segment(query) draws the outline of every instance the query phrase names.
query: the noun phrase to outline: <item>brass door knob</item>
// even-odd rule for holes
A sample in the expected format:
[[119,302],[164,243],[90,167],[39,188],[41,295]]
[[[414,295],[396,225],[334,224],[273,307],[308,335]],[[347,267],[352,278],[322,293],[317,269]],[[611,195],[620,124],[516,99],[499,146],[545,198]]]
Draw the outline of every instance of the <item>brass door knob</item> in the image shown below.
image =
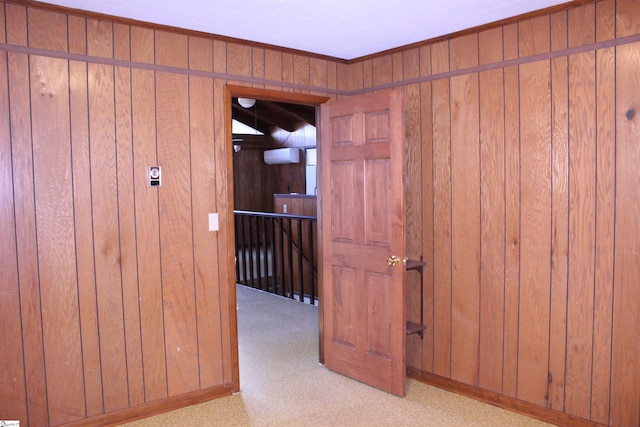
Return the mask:
[[395,266],[399,264],[400,260],[397,256],[393,255],[392,256],[387,258],[387,264],[390,266]]

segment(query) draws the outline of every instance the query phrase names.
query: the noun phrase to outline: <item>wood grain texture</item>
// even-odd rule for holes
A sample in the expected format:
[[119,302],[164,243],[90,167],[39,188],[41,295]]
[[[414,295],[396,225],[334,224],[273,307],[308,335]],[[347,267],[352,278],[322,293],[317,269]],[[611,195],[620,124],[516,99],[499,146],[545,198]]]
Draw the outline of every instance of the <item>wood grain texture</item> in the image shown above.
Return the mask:
[[1,37],[9,43],[22,46],[26,46],[28,43],[27,20],[27,11],[26,7],[19,5],[5,3],[4,13],[2,25],[6,32]]
[[[504,331],[505,247],[505,136],[504,121],[495,120],[496,117],[504,117],[504,81],[503,70],[499,69],[480,73],[479,84],[480,186],[481,207],[480,230],[480,254],[493,254],[489,257],[480,256],[479,345],[479,387],[501,393],[503,380],[502,376]],[[502,33],[497,41],[501,44]]]
[[[549,345],[549,377],[548,382],[549,408],[563,410],[565,399],[566,333],[567,311],[567,278],[569,245],[568,241],[569,227],[568,219],[569,199],[569,139],[568,132],[569,120],[568,61],[566,57],[551,59],[552,112],[552,188],[551,287]],[[567,45],[566,11],[551,16],[551,38],[552,50],[564,49]]]
[[549,51],[551,46],[550,39],[550,17],[546,16],[541,16],[517,23],[518,31],[518,49],[519,57],[525,57],[544,53]]
[[198,333],[198,347],[200,370],[200,387],[210,387],[223,383],[222,362],[222,334],[221,329],[219,286],[213,286],[208,278],[219,277],[219,264],[211,261],[221,258],[218,251],[220,234],[209,231],[208,214],[216,212],[216,180],[215,147],[212,143],[214,136],[213,103],[213,80],[191,77],[189,83],[191,155],[192,179],[195,185],[192,198],[193,202],[194,254],[196,306]]
[[[28,59],[26,55],[8,53],[9,97],[11,101],[11,113],[4,116],[11,119],[11,146],[13,177],[13,195],[16,221],[15,228],[18,269],[20,292],[21,327],[30,333],[22,334],[22,347],[30,350],[23,353],[25,376],[31,380],[26,381],[27,410],[30,424],[41,425],[47,422],[47,410],[44,355],[42,336],[42,317],[40,307],[40,292],[38,280],[34,187],[33,158],[31,131],[30,98]],[[17,409],[23,405],[18,403],[13,406]]]
[[130,69],[117,67],[115,71],[115,113],[118,208],[120,259],[122,286],[123,311],[127,372],[128,398],[129,405],[133,406],[144,403],[144,384],[139,303],[139,293],[137,269],[137,257],[134,184],[133,131],[131,73]]
[[240,386],[237,331],[235,287],[235,273],[228,267],[235,264],[235,243],[231,225],[233,221],[233,183],[231,179],[232,173],[232,157],[229,149],[226,123],[230,121],[231,97],[229,93],[225,91],[225,82],[221,80],[214,80],[214,98],[225,99],[225,103],[216,102],[213,107],[214,131],[215,190],[215,208],[219,215],[220,224],[227,224],[220,228],[218,240],[218,251],[220,258],[216,260],[218,275],[220,306],[219,318],[221,324],[222,370],[223,384],[232,384],[235,392],[239,391]]
[[[134,189],[136,209],[136,241],[138,257],[138,278],[139,282],[141,335],[145,394],[145,401],[149,402],[167,397],[167,388],[162,301],[162,286],[160,264],[160,236],[157,191],[147,186],[147,167],[158,164],[156,144],[155,87],[154,73],[150,71],[132,70],[132,109],[133,161],[136,166],[134,172]],[[132,56],[138,54],[135,43],[132,47]]]
[[188,45],[188,37],[184,35],[162,31],[155,31],[155,64],[184,68],[188,67],[188,56],[189,52]]
[[87,54],[92,56],[108,58],[112,58],[114,53],[113,40],[113,25],[111,22],[92,19],[88,19],[86,24],[87,40]]
[[[423,179],[422,156],[422,146],[420,138],[422,129],[420,125],[421,113],[420,85],[416,84],[404,88],[405,121],[406,171],[406,217],[407,227],[415,231],[407,235],[406,248],[408,259],[420,259],[424,254],[422,244],[423,227],[422,210]],[[408,273],[406,277],[407,307],[407,319],[419,323],[421,318],[421,289],[423,285],[420,274]],[[420,366],[422,359],[422,337],[416,334],[407,337],[407,365],[412,366]],[[411,53],[403,56],[404,61],[402,69],[406,75],[419,75],[419,51],[412,51]]]
[[452,196],[451,212],[452,230],[452,266],[451,275],[452,309],[451,375],[453,379],[472,384],[478,384],[478,367],[480,291],[480,166],[478,74],[471,74],[451,78],[451,144]]
[[64,52],[68,51],[67,32],[67,16],[61,13],[54,12],[33,8],[28,8],[27,12],[28,22],[28,42],[29,46],[38,48]]
[[452,235],[451,210],[451,164],[450,103],[449,80],[437,80],[432,83],[433,113],[433,184],[434,204],[433,208],[434,222],[434,254],[433,262],[434,266],[434,373],[447,377],[451,375],[451,317],[452,313],[451,300]]
[[594,43],[596,38],[595,17],[595,4],[589,4],[567,11],[567,17],[568,21],[567,25],[568,35],[568,47],[574,47]]
[[[430,82],[420,84],[420,116],[422,155],[422,196],[421,200],[422,222],[422,238],[423,254],[426,264],[423,268],[423,306],[424,324],[427,328],[423,331],[422,348],[422,358],[421,365],[423,370],[433,371],[434,349],[434,231],[433,164],[433,114],[431,101],[432,97],[432,86]],[[420,75],[428,75],[431,71],[431,47],[422,47],[420,51]]]
[[593,323],[595,259],[596,161],[596,134],[595,109],[585,109],[577,105],[595,105],[595,54],[591,52],[569,57],[569,191],[569,261],[567,303],[567,340],[565,396],[565,407],[568,413],[588,419],[591,411],[591,396],[581,391],[591,389]]
[[[12,419],[19,420],[23,423],[27,423],[26,389],[24,355],[24,350],[22,342],[18,256],[16,235],[14,231],[17,227],[15,213],[15,206],[14,197],[9,196],[13,194],[13,179],[11,156],[2,154],[0,158],[0,192],[3,196],[0,202],[0,238],[2,242],[0,249],[0,295],[0,327],[3,332],[3,340],[10,351],[3,351],[0,355],[0,364],[3,368],[0,372],[0,383],[6,386],[0,388],[0,413],[7,413],[7,418],[11,413]],[[7,53],[0,53],[0,60],[0,118],[0,153],[11,153],[11,131],[7,65]]]
[[[193,262],[193,231],[189,130],[188,77],[164,73],[156,73],[157,88],[156,93],[157,111],[158,163],[163,169],[163,184],[158,190],[160,225],[160,243],[165,341],[167,358],[167,377],[169,397],[196,390],[199,384],[197,359],[198,355]],[[183,144],[188,147],[180,148]]]
[[623,37],[638,34],[640,33],[640,8],[638,8],[637,2],[633,0],[617,0],[615,9],[616,17],[616,37]]
[[[49,422],[54,425],[73,421],[85,417],[85,401],[81,355],[80,322],[78,302],[76,250],[74,240],[70,130],[69,123],[69,73],[67,61],[52,58],[30,57],[31,99],[32,120],[40,125],[33,128],[34,179],[38,244],[38,260],[45,360],[47,364],[46,376]],[[57,392],[65,389],[65,394]]]
[[103,65],[89,64],[87,73],[91,76],[88,88],[90,153],[92,177],[91,185],[93,224],[93,240],[95,261],[96,299],[98,306],[98,322],[100,341],[100,353],[103,382],[104,403],[106,412],[122,409],[128,406],[128,390],[126,374],[126,357],[123,316],[121,258],[119,232],[117,188],[117,161],[116,156],[114,104],[114,67]]
[[[388,84],[406,85],[409,222],[406,248],[425,255],[425,337],[409,337],[409,363],[452,382],[452,362],[478,365],[478,389],[500,390],[500,399],[518,396],[523,407],[559,410],[604,424],[636,425],[639,421],[636,341],[637,305],[637,199],[634,167],[637,162],[634,70],[638,68],[638,44],[614,38],[638,35],[640,14],[633,0],[599,0],[446,40],[349,63],[221,40],[187,33],[50,10],[45,6],[3,2],[0,11],[0,40],[12,45],[46,50],[42,56],[3,51],[6,87],[10,138],[9,159],[13,208],[0,204],[0,222],[15,224],[15,248],[7,239],[1,250],[16,254],[26,399],[21,403],[31,425],[119,416],[164,404],[168,394],[166,346],[180,333],[165,330],[164,291],[183,308],[190,304],[174,297],[175,273],[163,278],[159,245],[191,230],[192,243],[177,246],[193,255],[167,267],[185,266],[194,303],[186,321],[190,344],[198,346],[184,366],[170,353],[172,379],[185,375],[198,391],[221,384],[239,388],[233,293],[232,187],[224,88],[227,80],[203,76],[204,71],[256,79],[242,85],[263,87],[262,77],[274,81],[268,88],[293,94],[292,84],[309,84],[303,91],[319,95],[332,87],[346,92],[328,94],[334,99],[349,97],[348,91]],[[456,269],[474,255],[454,255],[452,236],[468,225],[458,206],[469,197],[455,166],[468,138],[478,138],[480,220],[469,233],[480,238],[479,301],[468,306],[452,293],[452,279],[469,271]],[[157,117],[171,110],[159,100],[185,108],[174,128],[162,119],[163,134],[187,135],[175,159],[182,169],[189,163],[189,183],[179,189],[190,194],[176,203],[190,226],[181,228],[159,220],[162,199],[146,183],[146,167],[157,163]],[[479,129],[468,134],[460,114],[473,111],[473,105],[455,106],[468,75],[418,83],[404,81],[476,65],[493,63],[499,68],[477,75]],[[478,330],[477,356],[457,358],[455,343],[469,330]],[[77,56],[71,61],[48,58],[48,49],[54,56],[66,52],[134,62],[111,68]],[[619,47],[563,56],[566,48],[584,46],[594,42],[621,43]],[[501,62],[551,52],[560,56],[535,63],[503,67]],[[157,80],[155,64],[179,67],[169,86]],[[221,231],[199,233],[209,212],[220,213]],[[451,322],[453,309],[477,321],[461,328]],[[504,131],[503,182],[499,148],[485,143],[498,137]],[[123,354],[100,349],[113,336]],[[119,252],[119,259],[100,252],[106,240]],[[503,258],[504,293],[497,292]],[[104,414],[105,408],[126,405],[126,409]],[[503,232],[500,228],[500,203],[504,203]],[[542,159],[541,141],[551,141]],[[65,395],[53,393],[63,380]],[[105,145],[90,146],[96,140],[107,141]]]
[[70,97],[72,158],[73,168],[75,230],[76,246],[85,249],[78,255],[78,286],[82,340],[84,377],[87,415],[92,416],[102,413],[104,409],[101,371],[100,366],[100,346],[98,328],[98,308],[96,298],[96,286],[95,259],[93,241],[93,223],[91,199],[91,179],[88,94],[88,77],[86,64],[75,62],[69,64],[71,96]]
[[518,398],[538,405],[547,406],[548,348],[549,342],[550,263],[548,256],[551,250],[551,156],[550,65],[548,60],[520,66],[521,89],[520,106],[520,116],[527,119],[520,121],[521,155],[521,178],[520,281],[518,363]]
[[520,227],[521,219],[520,214],[521,162],[519,98],[519,76],[517,67],[509,67],[504,70],[505,106],[505,236],[505,298],[503,366],[503,393],[514,398],[517,394],[518,366],[519,326],[520,270],[520,248],[521,244]]
[[640,226],[637,213],[640,208],[640,183],[638,179],[637,166],[640,162],[640,148],[637,142],[639,116],[635,109],[640,99],[640,92],[636,83],[637,70],[640,66],[640,47],[636,44],[616,48],[616,174],[615,235],[615,261],[613,307],[611,389],[611,407],[610,424],[615,425],[635,425],[640,423],[640,407],[637,403],[640,399],[640,353],[638,345],[640,317],[640,289],[637,285],[640,275],[640,264],[638,264],[638,247],[640,247]]
[[87,29],[87,20],[83,18],[74,16],[68,16],[68,26],[69,52],[77,54],[87,54],[87,42],[88,38]]
[[614,107],[615,87],[615,71],[614,49],[607,49],[596,52],[596,74],[597,124],[597,158],[596,231],[596,261],[595,266],[593,362],[592,375],[591,420],[607,425],[609,419],[610,396],[611,348],[612,309],[614,277],[614,243],[612,238],[615,234],[615,136],[615,111]]

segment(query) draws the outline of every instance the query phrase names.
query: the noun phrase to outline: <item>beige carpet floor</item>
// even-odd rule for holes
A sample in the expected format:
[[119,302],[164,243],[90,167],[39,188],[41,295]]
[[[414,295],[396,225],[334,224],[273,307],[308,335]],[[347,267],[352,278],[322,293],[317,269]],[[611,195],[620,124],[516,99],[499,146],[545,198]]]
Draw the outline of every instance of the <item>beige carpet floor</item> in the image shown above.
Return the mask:
[[524,427],[549,425],[537,420],[433,387],[412,379],[407,380],[407,397],[399,398],[330,371],[318,363],[318,308],[241,286],[237,290],[241,393],[130,423],[127,427],[188,426],[398,426],[490,426]]

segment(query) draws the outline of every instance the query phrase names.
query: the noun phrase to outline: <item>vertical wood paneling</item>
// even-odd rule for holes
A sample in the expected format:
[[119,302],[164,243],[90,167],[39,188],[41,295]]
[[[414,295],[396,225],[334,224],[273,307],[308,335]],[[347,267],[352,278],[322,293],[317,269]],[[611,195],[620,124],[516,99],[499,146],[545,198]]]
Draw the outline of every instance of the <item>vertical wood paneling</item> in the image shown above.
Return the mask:
[[[23,343],[24,355],[0,355],[0,362],[28,380],[10,393],[22,399],[14,408],[33,425],[58,424],[239,379],[233,338],[235,302],[226,266],[232,261],[230,231],[206,232],[208,212],[219,212],[221,224],[227,224],[231,190],[223,92],[226,81],[169,73],[132,69],[4,52],[0,62],[0,82],[6,81],[0,133],[10,131],[0,155],[3,190],[14,195],[0,204],[0,222],[16,229],[2,239],[4,304],[0,321],[10,323],[8,338]],[[635,166],[638,162],[635,70],[640,68],[637,43],[405,87],[407,115],[408,254],[425,255],[425,338],[409,337],[409,365],[604,424],[635,425],[640,422],[637,337],[638,311],[638,184]],[[323,87],[353,90],[424,76],[574,47],[640,33],[640,11],[633,0],[603,0],[491,30],[350,64],[93,19],[15,4],[0,6],[0,40],[20,46],[245,76],[310,86],[321,94]],[[161,163],[165,180],[161,188],[146,187],[147,166]],[[416,298],[408,301],[409,316],[419,315]]]
[[[504,117],[504,81],[502,68],[481,73],[479,77],[480,139],[480,180],[481,202],[480,234],[481,244],[480,284],[479,355],[479,387],[498,392],[502,391],[503,338],[504,318],[505,222],[505,139],[504,120],[496,120]],[[502,30],[498,29],[479,34],[480,61],[485,64],[502,60]],[[491,254],[489,257],[482,255]]]
[[[422,346],[422,357],[421,368],[429,372],[433,372],[434,356],[434,223],[433,170],[433,123],[432,98],[432,82],[420,83],[420,110],[422,169],[422,207],[422,240],[423,254],[426,264],[423,268],[423,306],[424,324],[426,328],[423,333]],[[431,46],[420,47],[419,56],[420,75],[431,75]]]
[[78,252],[77,262],[78,272],[78,285],[83,356],[84,381],[87,415],[91,416],[103,413],[103,401],[102,378],[100,364],[100,347],[98,331],[98,310],[96,294],[96,286],[95,261],[93,241],[93,224],[91,200],[91,175],[89,125],[88,111],[87,64],[73,61],[69,63],[70,83],[71,134],[73,171],[76,246],[84,249]]
[[[123,67],[115,67],[115,112],[118,196],[122,286],[123,307],[129,405],[133,406],[144,403],[144,384],[139,301],[140,296],[138,286],[134,183],[133,143],[132,128],[132,103],[131,70]],[[114,57],[127,60],[131,57],[130,29],[127,25],[114,24],[113,33]]]
[[[44,425],[47,421],[47,411],[44,356],[43,351],[40,292],[37,259],[34,188],[33,159],[31,140],[30,93],[29,82],[28,59],[27,55],[8,53],[9,87],[9,99],[11,99],[11,113],[3,116],[11,119],[11,148],[13,172],[13,195],[16,221],[15,228],[20,294],[22,341],[21,345],[27,350],[23,352],[26,383],[26,399],[29,421],[35,425]],[[12,402],[3,397],[2,402]],[[12,405],[19,409],[21,404]],[[26,39],[26,25],[24,31]]]
[[[200,370],[200,385],[204,388],[223,383],[221,336],[222,325],[220,317],[211,314],[220,312],[219,287],[210,283],[210,278],[218,276],[218,264],[212,261],[219,259],[218,246],[218,234],[208,231],[208,213],[216,212],[215,193],[215,147],[212,142],[214,138],[213,91],[213,79],[190,77],[189,82],[191,157],[193,192],[194,261],[198,336],[198,347]],[[196,61],[201,62],[201,69],[212,71],[213,60],[211,44],[203,40],[198,47],[191,45],[190,66],[194,66]]]
[[[85,398],[82,372],[81,347],[77,281],[76,249],[73,243],[63,245],[59,242],[74,242],[71,155],[69,118],[69,72],[67,60],[31,56],[31,80],[32,120],[39,125],[33,128],[33,140],[38,248],[42,316],[48,405],[50,423],[54,425],[81,419],[85,416]],[[58,390],[65,390],[64,394]]]
[[544,53],[550,51],[550,17],[546,16],[542,16],[524,21],[518,23],[518,50],[520,58]]
[[[6,114],[1,115],[11,120],[11,160],[13,171],[13,195],[15,214],[15,229],[19,282],[22,342],[24,362],[24,378],[28,379],[25,386],[26,396],[17,393],[12,396],[22,396],[23,402],[14,402],[3,395],[1,413],[10,412],[3,404],[8,404],[17,411],[25,409],[28,413],[28,421],[34,425],[45,425],[48,421],[46,388],[39,278],[37,261],[33,161],[31,129],[29,73],[28,56],[23,54],[7,53],[8,69],[6,65],[1,68],[8,71],[8,93]],[[5,4],[6,9],[2,8],[7,19],[6,30],[6,42],[26,46],[27,36],[26,7]],[[26,417],[17,414],[16,419],[27,421]],[[0,153],[8,152],[3,149]]]
[[[235,392],[239,391],[239,374],[237,344],[234,340],[233,331],[237,330],[234,313],[236,309],[235,293],[228,285],[236,273],[225,268],[233,262],[235,252],[233,234],[225,227],[221,227],[218,233],[218,243],[217,248],[220,258],[215,261],[218,273],[219,293],[220,303],[219,322],[229,327],[223,327],[221,332],[222,368],[222,377],[224,385],[234,383],[236,387]],[[214,131],[215,209],[219,214],[219,224],[229,224],[233,219],[228,217],[233,207],[233,183],[227,173],[232,167],[232,159],[227,142],[226,126],[225,103],[221,102],[214,102],[213,109]],[[227,51],[225,43],[214,41],[214,51],[213,64],[215,72],[221,72],[227,68]],[[226,81],[217,79],[213,83],[213,99],[223,99]],[[274,65],[282,74],[275,80],[280,81],[284,78],[284,67],[281,54],[280,65]]]
[[[478,381],[478,364],[480,281],[480,172],[479,111],[478,74],[463,75],[450,78],[451,101],[451,168],[452,202],[451,206],[452,238],[452,259],[451,286],[452,300],[451,377],[464,383],[477,385]],[[465,67],[473,62],[477,66],[477,37],[465,37],[451,42],[451,58],[452,68]],[[455,59],[462,57],[468,58],[462,61]]]
[[[276,82],[281,81],[282,77],[282,53],[278,51],[267,49],[265,52],[265,79]],[[279,89],[279,86],[272,86],[268,85],[264,88],[271,89]],[[213,61],[216,63],[218,61]]]
[[[126,355],[124,337],[121,264],[119,234],[115,129],[115,120],[114,67],[105,65],[88,64],[89,135],[90,141],[91,177],[91,203],[93,218],[93,239],[95,261],[96,299],[98,306],[98,318],[101,366],[103,375],[103,391],[104,409],[108,412],[128,407],[128,392],[126,373]],[[112,26],[89,20],[88,25],[89,32],[95,31],[96,36],[90,39],[102,41],[99,47],[89,44],[89,54],[106,55],[108,50],[112,51]]]
[[86,24],[87,38],[87,53],[92,56],[108,58],[112,58],[114,50],[113,47],[113,24],[110,22],[92,19],[88,19]]
[[[140,316],[138,300],[140,295],[138,288],[134,182],[134,173],[132,127],[132,106],[131,69],[116,67],[115,72],[115,110],[118,198],[119,242],[120,246],[123,308],[127,372],[128,396],[129,404],[133,406],[144,403],[144,386]],[[124,51],[123,47],[115,50]]]
[[328,72],[327,61],[323,59],[314,58],[310,58],[309,63],[309,75],[310,73],[309,83],[311,86],[318,87],[327,87],[328,81]]
[[547,392],[549,329],[550,283],[551,220],[551,135],[550,64],[547,60],[520,66],[521,191],[520,270],[519,335],[518,360],[518,398],[543,406],[547,405]]
[[19,284],[16,234],[14,230],[17,228],[15,214],[10,131],[7,54],[3,52],[0,55],[0,191],[1,196],[0,205],[0,270],[0,328],[7,351],[0,353],[0,382],[3,386],[0,390],[0,411],[5,419],[16,419],[26,424],[27,418],[25,372],[22,339]]
[[229,74],[241,76],[251,76],[251,47],[242,45],[235,43],[227,43],[227,71]]
[[132,61],[146,63],[153,63],[155,58],[154,45],[155,47],[154,38],[154,31],[146,28],[132,27],[130,31],[131,43],[131,57]]
[[69,52],[77,54],[87,54],[87,38],[86,19],[81,17],[69,16],[68,19],[68,34]]
[[[551,284],[551,299],[549,341],[549,381],[548,379],[549,408],[560,410],[564,410],[565,392],[567,297],[568,243],[569,174],[568,107],[569,102],[568,83],[568,62],[566,56],[551,59],[552,111],[552,197]],[[565,11],[551,16],[551,50],[563,49],[567,47],[567,16]]]
[[[264,79],[265,73],[265,49],[253,47],[252,50],[252,76],[257,79]],[[264,84],[254,83],[253,86],[256,87],[264,87]]]
[[[419,83],[404,87],[405,104],[406,185],[406,228],[414,231],[407,234],[406,243],[406,254],[409,259],[419,259],[424,255],[422,245],[423,226],[422,213],[422,172],[425,171],[422,165],[421,127],[420,122],[421,117],[420,108],[421,103]],[[414,272],[407,272],[406,279],[406,293],[407,319],[420,324],[420,288],[422,284],[420,280],[421,275]],[[422,337],[415,334],[406,337],[407,354],[406,363],[410,366],[420,366],[422,357]],[[419,50],[415,49],[401,55],[403,62],[402,66],[393,67],[403,70],[403,78],[411,78],[420,74]]]
[[[155,31],[155,60],[156,64],[182,68],[186,68],[188,65],[188,56],[189,52],[188,45],[188,37],[181,34],[170,33],[162,31]],[[249,60],[251,58],[249,54],[248,56]]]
[[616,0],[616,37],[623,37],[638,34],[640,33],[640,8],[638,8],[637,0]]
[[[591,420],[607,425],[609,421],[610,396],[612,309],[614,273],[614,242],[612,237],[615,236],[614,220],[615,204],[615,87],[615,49],[610,48],[596,51],[597,148],[596,229],[596,259],[595,270],[593,359],[591,401]],[[612,39],[614,32],[614,1],[609,1],[596,3],[596,37],[598,41]]]
[[591,382],[593,326],[593,305],[595,253],[596,153],[595,109],[584,109],[582,105],[596,105],[595,92],[595,53],[590,52],[569,57],[569,96],[570,100],[569,117],[569,251],[569,261],[567,303],[567,356],[565,406],[568,413],[588,419],[590,415],[591,396],[583,390],[591,390]]
[[[309,57],[304,56],[300,55],[293,55],[293,81],[295,84],[304,85],[308,86],[310,81],[310,61]],[[308,93],[308,91],[296,89],[295,91],[298,92]]]
[[[519,70],[517,66],[506,67],[504,71],[505,113],[504,119],[505,127],[505,231],[506,235],[505,268],[505,289],[504,293],[505,307],[504,321],[503,378],[503,392],[508,396],[515,397],[517,392],[518,366],[519,325],[520,271],[520,163],[520,113]],[[510,59],[517,57],[518,38],[516,24],[503,28],[504,59]]]
[[[281,82],[292,83],[294,82],[294,68],[293,55],[289,53],[282,53],[282,69]],[[285,88],[284,91],[293,91],[293,89],[289,88]],[[227,62],[228,64],[231,60],[228,56]]]
[[638,122],[640,118],[636,107],[640,104],[640,91],[637,84],[637,71],[640,67],[640,45],[636,44],[621,46],[616,49],[616,162],[615,249],[615,260],[612,343],[611,406],[611,416],[610,421],[612,425],[638,425],[640,420],[640,348],[637,344],[640,340],[640,305],[640,265],[638,261],[638,249],[640,245],[640,226],[638,220],[640,209],[640,185],[637,167],[640,162],[640,147],[638,143]]
[[[434,202],[433,211],[435,228],[434,233],[434,283],[433,287],[434,299],[434,373],[447,377],[451,375],[451,280],[452,250],[451,243],[452,235],[451,226],[451,124],[449,79],[432,81],[433,143],[433,192]],[[432,73],[436,74],[448,71],[449,61],[448,42],[442,42],[432,46]]]
[[33,8],[28,8],[28,43],[30,47],[66,52],[68,50],[67,37],[67,16],[61,13],[54,12]]
[[[4,3],[6,23],[3,19],[3,26],[6,32],[6,42],[17,45],[24,46],[28,45],[27,20],[27,11],[26,7],[18,5]],[[5,36],[4,31],[1,36],[4,42]]]
[[188,89],[188,77],[158,72],[156,78],[157,82],[156,99],[156,123],[158,134],[158,164],[163,167],[163,180],[162,187],[158,188],[160,215],[160,234],[165,341],[167,358],[167,376],[169,395],[173,396],[197,389],[199,385],[197,362],[197,339],[193,262],[193,244],[190,152],[189,148]]
[[131,56],[131,42],[130,27],[126,25],[122,24],[115,23],[113,27],[113,44],[114,48],[113,53],[113,58],[127,61],[125,60],[130,60]]
[[393,57],[389,55],[385,55],[385,56],[373,58],[371,62],[372,70],[372,85],[375,86],[382,85],[393,81]]
[[[133,151],[136,218],[136,238],[138,258],[138,275],[140,299],[140,314],[145,396],[147,402],[161,399],[167,396],[165,348],[163,325],[162,296],[160,262],[158,202],[158,189],[147,187],[147,167],[158,164],[156,149],[155,88],[154,72],[132,69],[132,78]],[[153,54],[153,50],[148,50],[146,43],[142,47],[147,53],[140,52],[135,40],[146,40],[138,37],[132,31],[132,57],[147,58],[149,53]]]

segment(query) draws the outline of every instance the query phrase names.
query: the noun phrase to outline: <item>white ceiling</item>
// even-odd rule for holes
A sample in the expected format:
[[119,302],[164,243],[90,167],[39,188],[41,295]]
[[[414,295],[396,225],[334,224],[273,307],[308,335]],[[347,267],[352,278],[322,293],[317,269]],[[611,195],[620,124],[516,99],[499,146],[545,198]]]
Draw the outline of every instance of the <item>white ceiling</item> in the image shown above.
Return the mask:
[[348,60],[444,35],[540,9],[568,2],[567,0],[45,0],[47,3],[164,25],[182,28],[310,52]]

